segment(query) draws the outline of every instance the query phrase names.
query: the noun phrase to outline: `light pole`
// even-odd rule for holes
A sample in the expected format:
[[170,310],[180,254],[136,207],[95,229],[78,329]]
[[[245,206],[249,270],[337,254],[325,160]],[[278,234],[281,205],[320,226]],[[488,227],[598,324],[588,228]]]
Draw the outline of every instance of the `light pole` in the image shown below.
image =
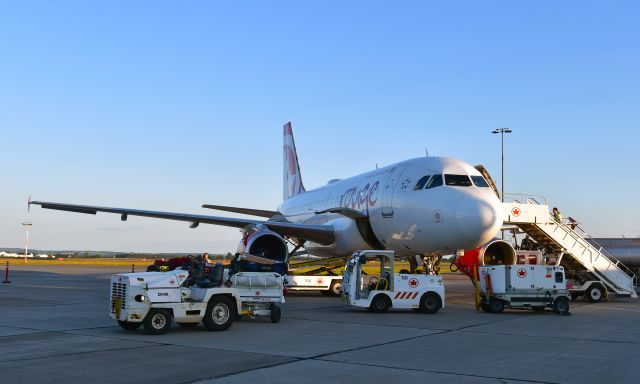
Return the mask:
[[25,228],[26,229],[25,248],[24,261],[26,265],[27,262],[28,247],[29,237],[29,231],[32,224],[31,222],[23,222],[22,224]]
[[501,166],[502,170],[501,181],[501,201],[504,202],[504,134],[506,133],[510,133],[513,131],[509,128],[499,128],[492,131],[493,134],[497,134],[500,133],[501,135]]

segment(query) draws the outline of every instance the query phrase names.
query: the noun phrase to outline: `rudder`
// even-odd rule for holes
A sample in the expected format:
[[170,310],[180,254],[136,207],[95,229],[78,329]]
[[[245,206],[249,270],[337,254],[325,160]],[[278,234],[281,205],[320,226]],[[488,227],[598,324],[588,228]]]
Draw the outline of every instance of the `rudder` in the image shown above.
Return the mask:
[[284,139],[283,148],[283,200],[286,200],[293,196],[305,191],[302,180],[301,175],[291,124],[290,121],[283,126],[283,135]]

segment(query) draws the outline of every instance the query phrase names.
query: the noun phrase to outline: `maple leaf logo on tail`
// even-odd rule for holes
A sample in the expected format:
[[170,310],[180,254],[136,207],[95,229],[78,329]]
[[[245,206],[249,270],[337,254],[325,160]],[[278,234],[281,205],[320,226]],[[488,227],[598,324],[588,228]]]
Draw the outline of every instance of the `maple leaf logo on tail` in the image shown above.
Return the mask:
[[283,145],[283,200],[286,200],[295,195],[305,191],[302,181],[300,169],[292,130],[291,123],[289,122],[283,126],[283,136],[284,140]]

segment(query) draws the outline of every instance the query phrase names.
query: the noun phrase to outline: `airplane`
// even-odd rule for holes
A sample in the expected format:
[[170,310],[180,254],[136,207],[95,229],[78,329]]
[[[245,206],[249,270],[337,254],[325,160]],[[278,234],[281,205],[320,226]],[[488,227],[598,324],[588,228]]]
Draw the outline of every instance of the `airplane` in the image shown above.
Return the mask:
[[[283,126],[283,201],[276,211],[206,204],[201,207],[259,217],[266,220],[95,206],[29,200],[29,205],[38,205],[43,208],[89,214],[100,212],[120,214],[123,222],[131,215],[189,222],[192,229],[202,223],[242,228],[243,236],[237,251],[276,260],[286,260],[288,256],[302,248],[310,255],[323,256],[347,256],[360,249],[392,249],[399,256],[413,256],[434,253],[449,254],[459,250],[476,248],[486,243],[496,235],[503,223],[503,210],[491,180],[483,178],[481,165],[476,168],[460,160],[447,157],[422,157],[407,160],[341,180],[336,179],[319,188],[306,190],[303,183],[291,123]],[[290,253],[287,241],[295,248]]]

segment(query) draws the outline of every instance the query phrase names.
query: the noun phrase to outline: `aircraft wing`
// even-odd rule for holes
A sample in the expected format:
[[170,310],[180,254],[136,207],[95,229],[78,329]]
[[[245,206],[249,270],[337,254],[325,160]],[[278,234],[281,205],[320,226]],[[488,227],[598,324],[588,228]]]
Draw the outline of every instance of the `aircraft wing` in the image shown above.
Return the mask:
[[129,215],[164,219],[191,222],[194,228],[201,223],[218,225],[242,228],[248,225],[262,224],[271,230],[283,236],[292,237],[308,240],[326,245],[333,243],[334,239],[333,227],[328,225],[316,225],[274,221],[265,221],[191,214],[118,208],[81,205],[50,202],[33,201],[28,204],[39,205],[43,208],[96,215],[98,211],[119,214],[121,215],[121,220],[126,221]]
[[261,217],[271,218],[275,216],[281,215],[279,212],[275,211],[262,210],[238,207],[222,206],[209,204],[205,204],[201,207],[210,209],[226,211]]

